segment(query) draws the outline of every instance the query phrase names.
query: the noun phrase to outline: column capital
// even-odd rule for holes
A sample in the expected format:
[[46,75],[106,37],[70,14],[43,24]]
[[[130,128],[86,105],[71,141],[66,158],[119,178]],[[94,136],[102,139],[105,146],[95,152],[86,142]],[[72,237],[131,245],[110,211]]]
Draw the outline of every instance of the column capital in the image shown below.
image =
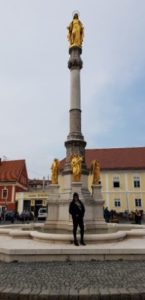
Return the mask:
[[81,55],[82,51],[83,50],[79,47],[76,46],[69,48],[69,52],[70,56],[68,63],[68,67],[70,70],[73,69],[82,69],[83,65],[83,62],[80,55]]

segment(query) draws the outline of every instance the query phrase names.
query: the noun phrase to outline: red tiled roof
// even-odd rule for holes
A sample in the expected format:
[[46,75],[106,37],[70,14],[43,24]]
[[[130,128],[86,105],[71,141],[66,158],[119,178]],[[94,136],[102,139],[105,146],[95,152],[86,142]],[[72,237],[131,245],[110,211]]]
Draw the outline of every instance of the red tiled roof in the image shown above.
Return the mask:
[[[115,148],[95,149],[86,149],[85,152],[85,156],[87,168],[89,169],[92,160],[97,160],[100,162],[100,166],[102,170],[112,170],[137,169],[145,169],[145,147],[134,147],[132,148]],[[65,162],[64,158],[61,162],[61,168],[63,168]]]
[[25,160],[13,160],[11,161],[0,161],[0,181],[18,181],[20,175],[23,168],[24,168],[25,164]]
[[86,162],[88,169],[90,166],[90,164],[93,159],[99,160],[101,169],[107,170],[120,169],[120,170],[127,169],[145,169],[145,147],[135,147],[133,148],[117,148],[97,149],[86,149],[85,154],[86,158]]

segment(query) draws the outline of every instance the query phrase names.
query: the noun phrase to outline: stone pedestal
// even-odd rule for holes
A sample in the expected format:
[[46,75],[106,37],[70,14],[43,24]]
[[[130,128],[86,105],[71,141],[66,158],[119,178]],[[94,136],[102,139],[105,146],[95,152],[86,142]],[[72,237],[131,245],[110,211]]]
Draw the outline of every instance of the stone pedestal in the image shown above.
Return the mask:
[[63,193],[59,191],[59,185],[50,185],[50,191],[48,199],[48,214],[47,219],[44,226],[50,229],[56,230],[64,229],[68,231],[72,230],[72,220],[69,214],[69,206],[75,192],[78,192],[80,200],[84,203],[85,209],[85,218],[84,216],[85,229],[86,231],[94,229],[100,227],[105,227],[106,225],[103,214],[103,206],[104,202],[102,198],[101,189],[101,185],[92,185],[93,194],[91,195],[87,188],[83,188],[82,182],[72,182],[71,187],[67,193],[64,189]]
[[72,198],[73,196],[73,195],[75,192],[79,194],[80,201],[82,198],[82,183],[80,182],[72,182],[71,186]]
[[104,203],[102,195],[102,188],[101,184],[96,185],[98,184],[94,184],[90,187],[92,188],[92,196],[95,201],[102,200],[103,201],[103,205]]
[[92,187],[92,196],[94,203],[95,201],[95,206],[94,208],[95,212],[94,212],[96,216],[96,222],[97,220],[96,224],[98,228],[99,226],[97,225],[103,225],[104,228],[104,224],[106,227],[106,223],[104,219],[104,213],[103,206],[105,201],[103,200],[102,193],[102,187],[99,183],[98,185],[93,184]]
[[71,230],[72,226],[71,225],[71,217],[70,219],[68,208],[69,210],[70,194],[71,193],[60,193],[60,190],[59,185],[50,185],[49,189],[48,204],[48,212],[47,219],[45,223],[45,227],[49,229],[58,230],[64,229]]

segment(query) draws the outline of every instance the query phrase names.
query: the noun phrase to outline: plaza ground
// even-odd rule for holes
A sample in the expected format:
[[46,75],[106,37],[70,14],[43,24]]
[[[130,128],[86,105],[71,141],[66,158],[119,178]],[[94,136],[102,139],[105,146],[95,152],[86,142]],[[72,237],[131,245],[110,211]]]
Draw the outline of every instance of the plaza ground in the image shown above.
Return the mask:
[[[65,245],[63,244],[52,244],[41,241],[20,238],[16,239],[2,234],[0,237],[0,257],[11,257],[10,263],[0,261],[0,300],[50,300],[71,300],[75,299],[80,300],[86,299],[90,300],[100,300],[104,299],[109,300],[126,299],[145,299],[145,238],[133,238],[120,240],[107,243],[99,243],[91,245],[81,246],[77,247],[72,244]],[[40,257],[46,259],[47,254],[50,261],[37,261]],[[18,261],[18,256],[24,259],[23,263]],[[75,261],[71,261],[71,255],[76,259]],[[65,261],[59,261],[56,258],[63,260],[65,257]],[[89,256],[89,261],[86,260]]]
[[76,300],[89,299],[93,300],[98,299],[105,299],[109,300],[114,299],[145,299],[145,261],[92,261],[90,262],[44,262],[38,263],[34,262],[28,263],[11,263],[9,264],[1,262],[0,265],[0,299],[31,300],[58,299],[56,300],[74,299]]

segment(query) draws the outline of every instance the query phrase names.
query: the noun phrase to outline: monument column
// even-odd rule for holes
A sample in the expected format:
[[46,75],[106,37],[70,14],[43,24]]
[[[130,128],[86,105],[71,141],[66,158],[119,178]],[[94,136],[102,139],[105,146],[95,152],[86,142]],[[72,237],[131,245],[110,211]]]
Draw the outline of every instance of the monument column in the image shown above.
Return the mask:
[[[68,28],[68,39],[70,44],[69,51],[69,56],[68,67],[70,71],[70,99],[69,122],[69,133],[65,142],[66,152],[66,158],[64,168],[62,173],[63,177],[60,175],[60,185],[58,185],[58,173],[54,173],[52,179],[53,179],[49,189],[48,202],[48,214],[45,226],[49,228],[58,229],[62,228],[63,229],[72,230],[72,219],[69,213],[69,205],[74,192],[78,193],[85,206],[86,211],[85,216],[85,225],[86,229],[95,229],[98,225],[104,226],[103,215],[103,202],[101,194],[101,187],[94,182],[93,189],[93,195],[91,195],[88,189],[88,172],[85,161],[85,151],[86,143],[82,134],[81,127],[81,97],[80,74],[83,65],[81,57],[82,51],[82,44],[84,32],[83,26],[77,14],[75,14]],[[55,165],[59,162],[55,159]]]
[[84,139],[81,132],[81,96],[80,77],[80,71],[82,67],[82,61],[80,56],[81,52],[81,48],[77,47],[74,47],[69,49],[70,57],[68,64],[68,68],[70,69],[70,112],[69,110],[70,116],[70,131],[67,140],[73,140],[77,139],[83,141],[84,141]]
[[[83,64],[81,57],[82,51],[83,29],[84,31],[83,26],[81,22],[78,18],[78,14],[75,14],[73,20],[70,24],[68,28],[69,33],[68,34],[68,38],[70,43],[69,52],[70,55],[68,63],[68,67],[70,71],[70,99],[69,122],[69,133],[67,139],[65,143],[66,151],[66,160],[63,175],[71,174],[70,160],[71,154],[77,154],[83,158],[82,167],[82,175],[88,175],[88,171],[86,167],[85,160],[85,151],[86,143],[82,134],[81,127],[81,95],[80,72],[82,68]],[[68,180],[67,182],[67,188],[68,186]]]

